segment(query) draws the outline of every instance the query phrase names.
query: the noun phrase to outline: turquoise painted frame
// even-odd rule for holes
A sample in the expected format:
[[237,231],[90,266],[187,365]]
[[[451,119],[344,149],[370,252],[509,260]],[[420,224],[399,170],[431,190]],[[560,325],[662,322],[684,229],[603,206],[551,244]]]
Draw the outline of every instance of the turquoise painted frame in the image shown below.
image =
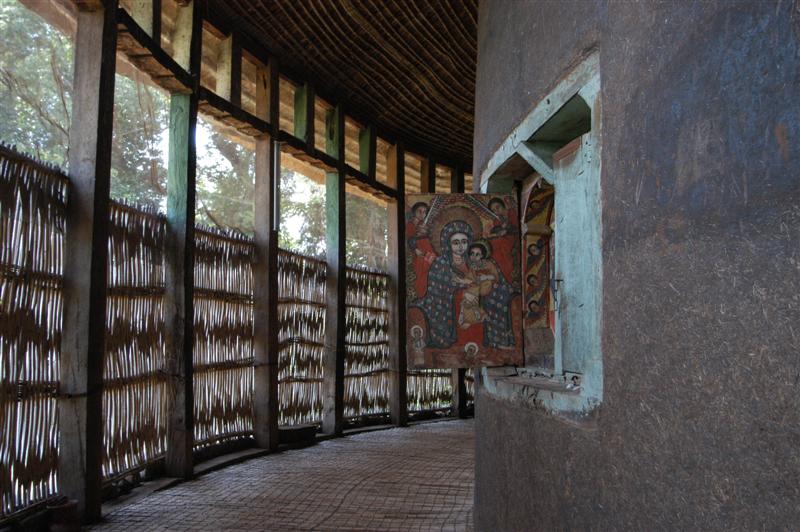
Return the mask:
[[[570,303],[569,311],[557,307],[554,355],[555,372],[533,367],[511,368],[482,368],[481,379],[485,392],[497,398],[524,404],[547,412],[568,421],[577,422],[591,418],[603,401],[602,305],[602,228],[601,165],[602,131],[601,123],[599,53],[596,49],[587,56],[547,94],[507,137],[479,174],[480,190],[495,189],[502,183],[491,182],[495,174],[508,159],[517,156],[522,157],[534,171],[555,187],[556,239],[556,270],[563,280],[563,295]],[[529,139],[568,101],[577,95],[583,99],[591,111],[591,130],[580,137],[579,159],[573,162],[571,171],[557,171],[552,164],[552,154],[542,152]],[[566,355],[577,362],[575,373],[565,372],[563,364]],[[577,373],[580,378],[580,387],[571,386],[571,377]]]

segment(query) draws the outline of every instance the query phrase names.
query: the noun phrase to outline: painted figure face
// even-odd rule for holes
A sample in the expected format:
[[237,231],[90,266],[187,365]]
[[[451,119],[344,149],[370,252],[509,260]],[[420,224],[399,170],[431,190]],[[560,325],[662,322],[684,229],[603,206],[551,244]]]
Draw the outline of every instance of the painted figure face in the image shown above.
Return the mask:
[[493,201],[490,205],[490,209],[497,215],[505,214],[503,213],[504,209],[505,211],[504,205],[499,201]]
[[428,208],[424,205],[420,205],[414,210],[415,218],[419,221],[420,221],[424,220],[427,214]]
[[469,255],[470,259],[474,262],[478,262],[483,259],[483,254],[481,250],[482,249],[476,248],[475,247],[470,250]]
[[454,255],[462,256],[466,253],[469,242],[467,235],[463,233],[456,233],[451,236],[450,241],[451,250]]

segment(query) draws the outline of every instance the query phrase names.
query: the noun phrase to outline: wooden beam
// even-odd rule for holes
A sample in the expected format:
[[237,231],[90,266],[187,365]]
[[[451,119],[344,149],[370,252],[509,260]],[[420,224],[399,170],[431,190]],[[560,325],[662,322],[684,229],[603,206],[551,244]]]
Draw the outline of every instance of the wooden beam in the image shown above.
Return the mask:
[[117,27],[116,22],[117,6],[115,1],[109,1],[106,10],[78,11],[74,61],[73,108],[69,140],[69,169],[71,187],[66,219],[66,238],[63,293],[64,311],[61,344],[59,398],[58,402],[60,454],[58,464],[59,492],[78,501],[78,508],[85,521],[95,521],[101,517],[101,472],[103,433],[102,412],[103,368],[106,328],[106,309],[110,179]]
[[177,10],[175,25],[172,37],[173,55],[176,62],[185,70],[195,74],[195,72],[191,72],[191,45],[192,41],[195,1],[192,1],[185,5],[179,4]]
[[222,40],[218,51],[216,77],[216,88],[215,92],[220,96],[235,106],[240,108],[241,102],[241,80],[242,52],[240,40],[235,32]]
[[162,25],[162,0],[151,0],[152,22],[150,35],[155,43],[159,46],[161,46]]
[[464,172],[462,168],[458,167],[453,169],[451,175],[451,191],[458,193],[464,193],[465,189]]
[[408,420],[407,385],[406,326],[406,291],[405,287],[406,271],[405,244],[405,198],[404,191],[405,172],[403,144],[399,143],[389,149],[387,171],[389,184],[399,190],[396,199],[388,205],[389,266],[390,284],[389,298],[391,311],[390,318],[389,341],[392,374],[389,397],[391,422],[397,426],[405,426]]
[[343,428],[344,395],[345,324],[346,262],[345,246],[346,238],[346,170],[344,148],[344,112],[340,105],[330,117],[336,120],[335,126],[339,142],[336,147],[338,159],[338,172],[326,174],[326,260],[327,264],[326,287],[326,325],[325,329],[323,401],[323,433],[341,435]]
[[193,406],[194,294],[195,201],[196,189],[196,142],[195,132],[197,119],[203,7],[195,0],[191,6],[179,9],[192,9],[191,31],[175,32],[189,39],[188,43],[175,43],[175,49],[189,49],[188,67],[193,79],[193,90],[191,94],[173,94],[170,103],[169,148],[167,199],[167,242],[165,256],[165,337],[168,379],[168,390],[171,400],[171,409],[168,424],[168,441],[165,468],[168,476],[190,478],[193,473],[194,419]]
[[435,173],[436,163],[432,158],[422,158],[421,169],[421,193],[436,193],[436,177]]
[[[258,447],[276,450],[279,443],[278,361],[279,357],[278,330],[278,294],[277,271],[278,235],[277,198],[280,170],[278,142],[267,136],[261,136],[256,141],[255,190],[254,206],[255,210],[255,242],[256,258],[253,268],[254,300],[254,433]],[[256,77],[256,116],[263,119],[269,116],[269,71],[259,66]]]
[[371,125],[364,128],[359,131],[359,170],[365,174],[370,181],[375,181],[376,175],[376,160],[377,138],[375,127]]
[[[465,380],[466,372],[465,368],[459,368],[452,371],[451,379],[453,392],[453,396],[451,412],[454,417],[463,418],[467,418],[467,411],[466,384]],[[459,168],[451,169],[451,181],[450,185],[452,193],[464,193],[464,174],[463,170]]]
[[313,152],[314,146],[314,134],[315,94],[314,87],[308,83],[296,88],[294,96],[294,136],[300,139],[305,143],[307,152]]

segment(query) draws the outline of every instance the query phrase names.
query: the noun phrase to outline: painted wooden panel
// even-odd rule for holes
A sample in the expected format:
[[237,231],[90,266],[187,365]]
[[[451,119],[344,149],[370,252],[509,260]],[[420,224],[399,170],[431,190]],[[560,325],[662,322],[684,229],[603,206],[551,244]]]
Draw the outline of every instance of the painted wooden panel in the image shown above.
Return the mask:
[[407,346],[409,366],[419,368],[455,368],[522,364],[522,319],[520,277],[520,230],[516,197],[510,195],[474,194],[409,194],[405,204],[411,207],[406,213]]

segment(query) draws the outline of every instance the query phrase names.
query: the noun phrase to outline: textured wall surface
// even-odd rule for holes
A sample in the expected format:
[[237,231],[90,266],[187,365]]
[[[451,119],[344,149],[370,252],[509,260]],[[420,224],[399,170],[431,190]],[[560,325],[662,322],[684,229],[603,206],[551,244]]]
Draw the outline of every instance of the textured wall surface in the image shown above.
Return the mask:
[[580,429],[536,411],[493,399],[479,391],[477,399],[476,528],[482,530],[631,529],[793,529],[800,523],[800,200],[800,7],[797,2],[615,3],[582,1],[538,2],[483,0],[480,5],[475,147],[476,176],[504,137],[590,48],[601,53],[603,132],[602,167],[604,292],[602,330],[606,396],[594,429]]

